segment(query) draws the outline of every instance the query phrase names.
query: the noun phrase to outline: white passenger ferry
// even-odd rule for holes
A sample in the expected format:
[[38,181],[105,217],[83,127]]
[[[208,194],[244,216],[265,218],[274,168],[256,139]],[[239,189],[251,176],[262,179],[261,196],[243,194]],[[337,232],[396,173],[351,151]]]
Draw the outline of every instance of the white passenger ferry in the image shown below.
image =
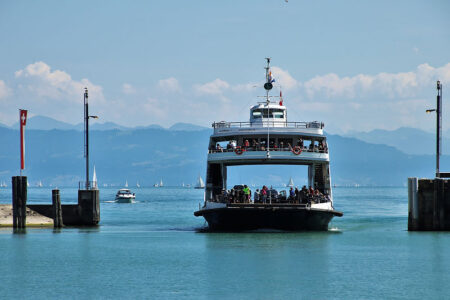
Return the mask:
[[[210,230],[225,230],[238,231],[264,228],[286,230],[327,230],[329,223],[334,216],[342,216],[344,213],[334,210],[331,185],[328,144],[323,131],[324,124],[320,122],[288,122],[286,109],[280,96],[280,101],[272,102],[269,93],[273,86],[270,68],[270,58],[267,58],[266,79],[264,86],[266,91],[265,102],[257,104],[250,108],[250,122],[214,122],[212,126],[214,131],[210,138],[207,162],[206,184],[203,205],[193,215],[205,217]],[[265,187],[256,195],[249,196],[248,186],[237,186],[227,189],[227,167],[239,165],[308,165],[308,187],[292,190],[289,194]]]

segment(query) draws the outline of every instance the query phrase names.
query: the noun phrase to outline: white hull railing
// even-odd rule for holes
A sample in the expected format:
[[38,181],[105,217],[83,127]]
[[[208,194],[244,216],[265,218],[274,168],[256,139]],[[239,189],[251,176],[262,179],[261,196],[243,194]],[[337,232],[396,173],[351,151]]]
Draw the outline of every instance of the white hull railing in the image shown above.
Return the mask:
[[275,121],[247,122],[227,122],[223,121],[221,122],[215,122],[211,125],[214,129],[225,128],[238,128],[259,127],[275,127],[298,128],[308,128],[323,129],[324,123],[319,122],[315,121],[311,122],[291,122],[279,121],[273,120]]

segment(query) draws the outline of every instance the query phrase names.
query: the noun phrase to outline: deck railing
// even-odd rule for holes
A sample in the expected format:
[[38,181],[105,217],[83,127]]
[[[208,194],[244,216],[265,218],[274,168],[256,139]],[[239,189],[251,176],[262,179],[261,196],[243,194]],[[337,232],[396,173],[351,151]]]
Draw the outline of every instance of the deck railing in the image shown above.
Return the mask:
[[219,122],[214,122],[211,126],[215,129],[234,128],[244,128],[263,127],[286,128],[297,128],[308,129],[306,128],[323,129],[324,127],[324,123],[315,121],[311,122],[290,122],[276,121],[250,122],[228,122],[223,121]]
[[[291,152],[292,148],[287,147],[283,148],[274,148],[272,147],[267,149],[264,147],[249,147],[245,148],[242,148],[242,152],[251,151],[281,151]],[[214,148],[216,149],[211,149],[207,152],[210,153],[218,153],[231,152],[235,152],[237,148],[232,148],[228,149],[226,148],[218,149]],[[302,152],[319,153],[328,153],[328,149],[310,149],[307,147],[303,147]]]
[[259,200],[249,199],[242,195],[233,196],[229,194],[225,195],[221,194],[222,195],[215,195],[214,199],[210,199],[214,202],[227,204],[229,206],[237,206],[248,205],[255,206],[282,205],[286,205],[309,206],[312,204],[324,203],[331,202],[331,200],[328,196],[324,195],[318,195],[310,196],[312,195],[307,195],[300,197],[286,197],[281,199],[279,195],[274,197],[266,196],[264,199],[262,195],[258,196]]

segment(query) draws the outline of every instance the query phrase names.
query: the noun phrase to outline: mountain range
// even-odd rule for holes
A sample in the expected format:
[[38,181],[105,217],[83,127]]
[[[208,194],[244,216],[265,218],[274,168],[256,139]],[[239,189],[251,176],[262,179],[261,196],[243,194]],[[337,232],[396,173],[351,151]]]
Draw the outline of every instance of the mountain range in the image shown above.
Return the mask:
[[[413,128],[402,127],[395,130],[384,130],[378,129],[367,132],[352,132],[343,136],[356,138],[369,143],[389,145],[405,153],[417,155],[424,154],[436,154],[436,134]],[[442,139],[442,154],[450,154],[450,139],[447,137],[449,132],[444,132]]]
[[[204,179],[208,141],[213,130],[190,124],[176,124],[167,129],[160,126],[126,129],[120,128],[93,130],[90,135],[90,169],[95,165],[100,184],[104,183],[122,185],[127,179],[130,184],[138,181],[142,185],[151,185],[162,179],[168,185],[181,185],[181,182],[193,184],[200,173]],[[380,139],[376,144],[355,138],[328,134],[328,141],[330,152],[332,183],[339,185],[404,185],[408,177],[434,177],[434,168],[435,156],[431,154],[408,154],[393,146],[382,144]],[[78,129],[55,129],[51,127],[65,125],[47,120],[38,125],[48,129],[31,129],[36,116],[27,122],[26,143],[26,173],[32,185],[41,180],[46,185],[51,184],[59,186],[74,185],[84,179],[83,132]],[[279,185],[287,182],[291,176],[298,185],[306,180],[305,168],[293,166],[249,166],[230,168],[230,185],[245,180],[252,184],[270,184]],[[0,181],[10,181],[10,177],[18,173],[19,160],[18,147],[19,131],[9,127],[0,127],[0,138],[2,142],[0,149]],[[450,157],[445,155],[441,159],[441,168],[444,172],[450,161]],[[411,145],[417,141],[417,135],[404,140],[404,144]]]
[[[62,130],[73,130],[84,131],[84,123],[72,124],[56,120],[49,117],[36,115],[27,119],[27,130],[51,130],[55,129]],[[90,121],[89,128],[91,130],[111,130],[115,129],[122,130],[143,129],[154,128],[163,129],[163,127],[159,125],[153,124],[146,126],[128,127],[124,126],[111,122],[107,122],[101,123],[94,121]],[[192,131],[203,130],[207,128],[205,127],[187,123],[177,123],[168,128],[169,130],[180,131]],[[12,126],[8,126],[0,123],[0,127],[16,129],[20,128],[19,127],[19,122],[15,122]]]

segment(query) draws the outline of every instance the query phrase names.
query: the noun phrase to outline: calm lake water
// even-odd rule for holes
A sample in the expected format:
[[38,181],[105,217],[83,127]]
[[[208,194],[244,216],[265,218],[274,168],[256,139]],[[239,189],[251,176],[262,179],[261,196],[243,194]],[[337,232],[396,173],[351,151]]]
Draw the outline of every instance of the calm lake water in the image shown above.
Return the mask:
[[[360,298],[437,299],[450,298],[450,292],[447,285],[450,280],[450,233],[411,233],[407,231],[407,189],[399,188],[334,188],[335,208],[344,212],[344,217],[333,219],[328,232],[274,233],[200,233],[195,231],[205,225],[203,219],[194,217],[193,213],[203,198],[203,190],[172,188],[147,188],[135,189],[137,203],[129,204],[112,203],[116,189],[101,189],[101,225],[97,228],[65,228],[59,231],[51,229],[27,229],[26,234],[13,234],[11,229],[0,229],[0,299],[20,298],[31,299],[44,298],[170,298],[295,299],[349,299]],[[28,193],[29,203],[51,203],[51,189],[29,188]],[[76,202],[77,189],[60,189],[63,203]],[[11,203],[11,189],[0,189],[0,203]]]

